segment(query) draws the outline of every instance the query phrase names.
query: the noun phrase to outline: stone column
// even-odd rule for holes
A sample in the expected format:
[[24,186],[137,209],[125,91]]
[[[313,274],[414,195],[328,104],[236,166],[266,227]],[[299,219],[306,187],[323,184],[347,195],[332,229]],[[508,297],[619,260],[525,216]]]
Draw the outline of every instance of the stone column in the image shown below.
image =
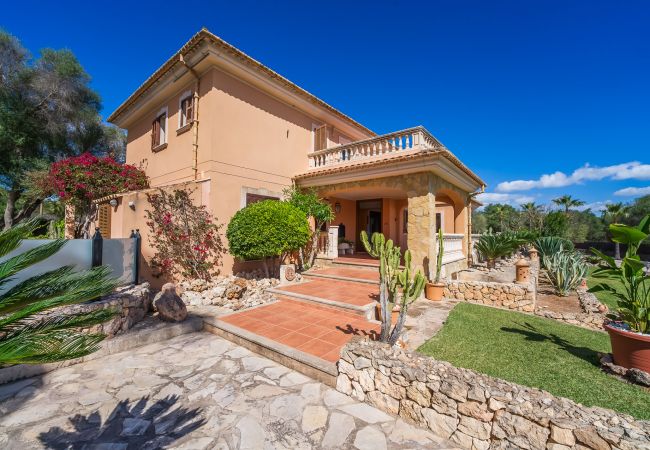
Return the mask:
[[75,207],[70,204],[66,204],[64,212],[64,239],[74,239],[75,229]]
[[430,281],[435,271],[435,195],[431,192],[426,192],[419,195],[409,193],[408,202],[408,247],[411,252],[415,269],[421,269],[424,274]]
[[330,225],[328,228],[328,244],[327,257],[333,259],[338,257],[338,236],[339,234],[338,229],[339,229],[338,225]]

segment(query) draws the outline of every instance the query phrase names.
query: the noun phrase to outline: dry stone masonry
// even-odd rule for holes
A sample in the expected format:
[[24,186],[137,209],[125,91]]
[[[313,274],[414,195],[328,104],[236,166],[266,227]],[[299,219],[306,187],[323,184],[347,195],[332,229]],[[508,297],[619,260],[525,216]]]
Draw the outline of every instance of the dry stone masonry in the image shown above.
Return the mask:
[[62,313],[75,313],[80,312],[87,313],[101,309],[111,308],[117,311],[117,315],[112,319],[102,324],[95,325],[85,331],[96,333],[105,333],[109,339],[130,329],[136,324],[144,319],[147,314],[151,311],[152,305],[151,292],[149,283],[143,283],[138,285],[130,285],[117,288],[114,293],[103,297],[97,301],[89,302],[77,305],[73,305],[55,309],[44,314],[45,316],[58,315]]
[[650,422],[636,420],[629,416],[604,409],[584,407],[570,400],[554,396],[546,392],[497,379],[466,369],[457,368],[447,363],[371,341],[355,339],[344,348],[338,366],[337,390],[422,427],[428,428],[441,437],[448,438],[463,448],[482,449],[510,449],[514,448],[559,450],[578,449],[608,450],[612,449],[633,450],[650,450]]
[[582,313],[558,312],[539,309],[534,310],[536,315],[587,328],[603,331],[603,324],[606,317],[607,307],[598,301],[595,295],[583,289],[578,289],[577,293]]
[[234,276],[225,277],[221,276],[209,281],[199,279],[180,282],[178,291],[182,300],[188,305],[215,305],[235,311],[264,304],[275,300],[275,296],[265,291],[279,284],[279,280],[274,278],[262,278],[261,272],[254,272],[240,273]]
[[444,291],[444,297],[447,298],[467,301],[497,307],[505,308],[518,311],[531,312],[535,310],[535,287],[533,283],[528,284],[506,283],[479,281],[458,281],[448,281]]

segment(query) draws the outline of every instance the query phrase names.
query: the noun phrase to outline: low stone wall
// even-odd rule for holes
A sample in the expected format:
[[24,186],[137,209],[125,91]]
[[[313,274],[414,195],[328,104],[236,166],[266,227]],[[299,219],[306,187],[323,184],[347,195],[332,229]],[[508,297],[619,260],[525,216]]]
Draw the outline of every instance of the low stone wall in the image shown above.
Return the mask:
[[444,297],[472,302],[497,307],[506,308],[519,311],[530,312],[535,310],[536,289],[533,283],[528,284],[506,283],[475,281],[461,281],[457,280],[447,282],[444,292]]
[[582,313],[575,313],[557,312],[539,309],[535,309],[535,314],[539,316],[556,320],[570,324],[600,331],[603,331],[603,324],[606,317],[607,307],[599,302],[595,295],[583,289],[578,289],[577,293]]
[[371,341],[355,339],[344,348],[338,366],[337,389],[342,392],[420,426],[429,428],[438,435],[450,439],[461,447],[471,449],[499,449],[520,448],[538,450],[592,449],[596,450],[623,449],[650,449],[650,422],[636,420],[629,416],[604,409],[584,407],[570,400],[553,396],[547,392],[503,381],[427,357],[418,355]]
[[84,331],[96,333],[98,332],[106,334],[109,339],[130,329],[136,324],[144,319],[147,313],[151,311],[152,307],[152,302],[150,284],[146,282],[138,285],[130,285],[118,288],[113,293],[103,297],[96,301],[62,307],[51,310],[42,315],[46,317],[59,315],[63,313],[87,313],[101,309],[113,308],[118,314],[112,319],[104,323],[85,329]]
[[262,278],[261,273],[256,272],[244,273],[226,277],[221,276],[209,281],[199,279],[180,282],[178,288],[181,299],[188,305],[215,305],[235,311],[260,305],[275,300],[274,295],[265,291],[279,284],[279,280],[272,278]]

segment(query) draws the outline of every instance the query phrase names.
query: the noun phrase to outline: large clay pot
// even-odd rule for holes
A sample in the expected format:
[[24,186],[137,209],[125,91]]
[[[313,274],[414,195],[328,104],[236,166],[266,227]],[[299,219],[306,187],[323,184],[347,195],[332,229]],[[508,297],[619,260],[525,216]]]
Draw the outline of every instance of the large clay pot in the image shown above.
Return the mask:
[[427,283],[425,287],[425,297],[430,300],[434,301],[438,301],[442,300],[444,291],[445,283]]
[[642,335],[634,332],[626,331],[606,323],[605,328],[609,334],[611,342],[614,363],[626,368],[636,368],[650,373],[650,335],[646,334]]

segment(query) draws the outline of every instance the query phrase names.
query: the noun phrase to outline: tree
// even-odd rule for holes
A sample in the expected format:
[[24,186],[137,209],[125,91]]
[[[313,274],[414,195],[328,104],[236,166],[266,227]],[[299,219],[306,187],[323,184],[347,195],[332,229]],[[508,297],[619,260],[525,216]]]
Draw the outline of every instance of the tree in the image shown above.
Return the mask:
[[554,211],[549,213],[544,217],[542,231],[542,236],[555,236],[563,238],[566,238],[568,229],[568,219],[566,214],[558,211]]
[[490,204],[484,208],[483,213],[485,215],[488,227],[490,229],[497,232],[504,231],[511,231],[515,229],[518,221],[518,212],[512,206],[505,204],[500,204]]
[[225,247],[222,242],[220,234],[221,225],[217,223],[206,209],[204,205],[198,206],[193,203],[191,196],[192,192],[184,189],[177,189],[170,193],[162,190],[146,195],[151,208],[145,211],[150,234],[150,242],[155,251],[155,255],[152,259],[152,266],[160,268],[164,272],[191,278],[196,278],[208,280],[217,273]]
[[[39,364],[81,357],[97,350],[105,335],[97,333],[86,333],[81,330],[104,322],[114,316],[114,311],[103,309],[88,313],[77,313],[52,310],[58,307],[86,302],[111,292],[116,285],[116,280],[109,278],[110,269],[106,267],[96,267],[86,271],[75,272],[73,266],[64,266],[18,282],[0,295],[0,364]],[[19,272],[55,254],[67,243],[63,240],[56,240],[12,256],[0,263],[0,285],[7,283]],[[0,233],[0,258],[17,249],[21,241],[34,230],[35,222],[27,222]]]
[[633,226],[637,224],[647,215],[650,210],[650,195],[647,195],[636,199],[632,202],[627,211],[627,216],[622,219],[623,223]]
[[[623,219],[627,216],[629,208],[621,202],[617,203],[613,203],[607,204],[605,209],[603,212],[603,219],[609,224],[621,224]],[[620,243],[617,241],[615,241],[615,259],[620,261],[621,257],[620,248]]]
[[529,202],[521,205],[520,206],[522,210],[528,229],[532,231],[541,231],[542,226],[543,222],[543,212],[541,206],[537,205],[533,202]]
[[570,209],[581,206],[585,204],[585,202],[577,199],[571,198],[573,197],[569,195],[565,195],[552,200],[553,203],[564,208],[565,215],[568,216]]
[[486,215],[479,211],[472,211],[472,234],[484,234],[488,229]]
[[318,248],[318,241],[320,230],[325,223],[334,220],[335,216],[330,204],[319,198],[314,189],[306,190],[302,190],[296,187],[285,190],[284,194],[288,202],[305,213],[308,218],[313,218],[315,224],[310,240],[306,249],[306,256],[304,249],[300,249],[301,263],[307,268],[311,267],[314,262]]
[[235,213],[228,225],[226,235],[229,242],[229,250],[235,257],[245,260],[262,259],[267,278],[271,273],[276,274],[276,260],[282,263],[290,253],[294,252],[301,248],[309,241],[311,233],[305,213],[290,203],[273,200],[266,200],[249,205]]
[[87,153],[78,156],[64,159],[52,164],[48,171],[37,182],[44,197],[55,195],[63,202],[75,207],[75,238],[89,238],[90,226],[96,219],[98,210],[94,200],[110,195],[148,188],[148,178],[143,171],[132,165],[118,163],[112,157],[97,157]]
[[100,150],[122,152],[116,130],[101,123],[99,112],[101,107],[99,95],[90,88],[90,78],[70,50],[43,49],[38,59],[32,59],[16,38],[0,30],[0,187],[6,189],[7,193],[3,222],[5,230],[30,215],[43,198],[33,198],[23,204],[23,209],[16,211],[16,204],[29,184],[24,176],[32,170],[44,170],[49,163],[65,156]]

